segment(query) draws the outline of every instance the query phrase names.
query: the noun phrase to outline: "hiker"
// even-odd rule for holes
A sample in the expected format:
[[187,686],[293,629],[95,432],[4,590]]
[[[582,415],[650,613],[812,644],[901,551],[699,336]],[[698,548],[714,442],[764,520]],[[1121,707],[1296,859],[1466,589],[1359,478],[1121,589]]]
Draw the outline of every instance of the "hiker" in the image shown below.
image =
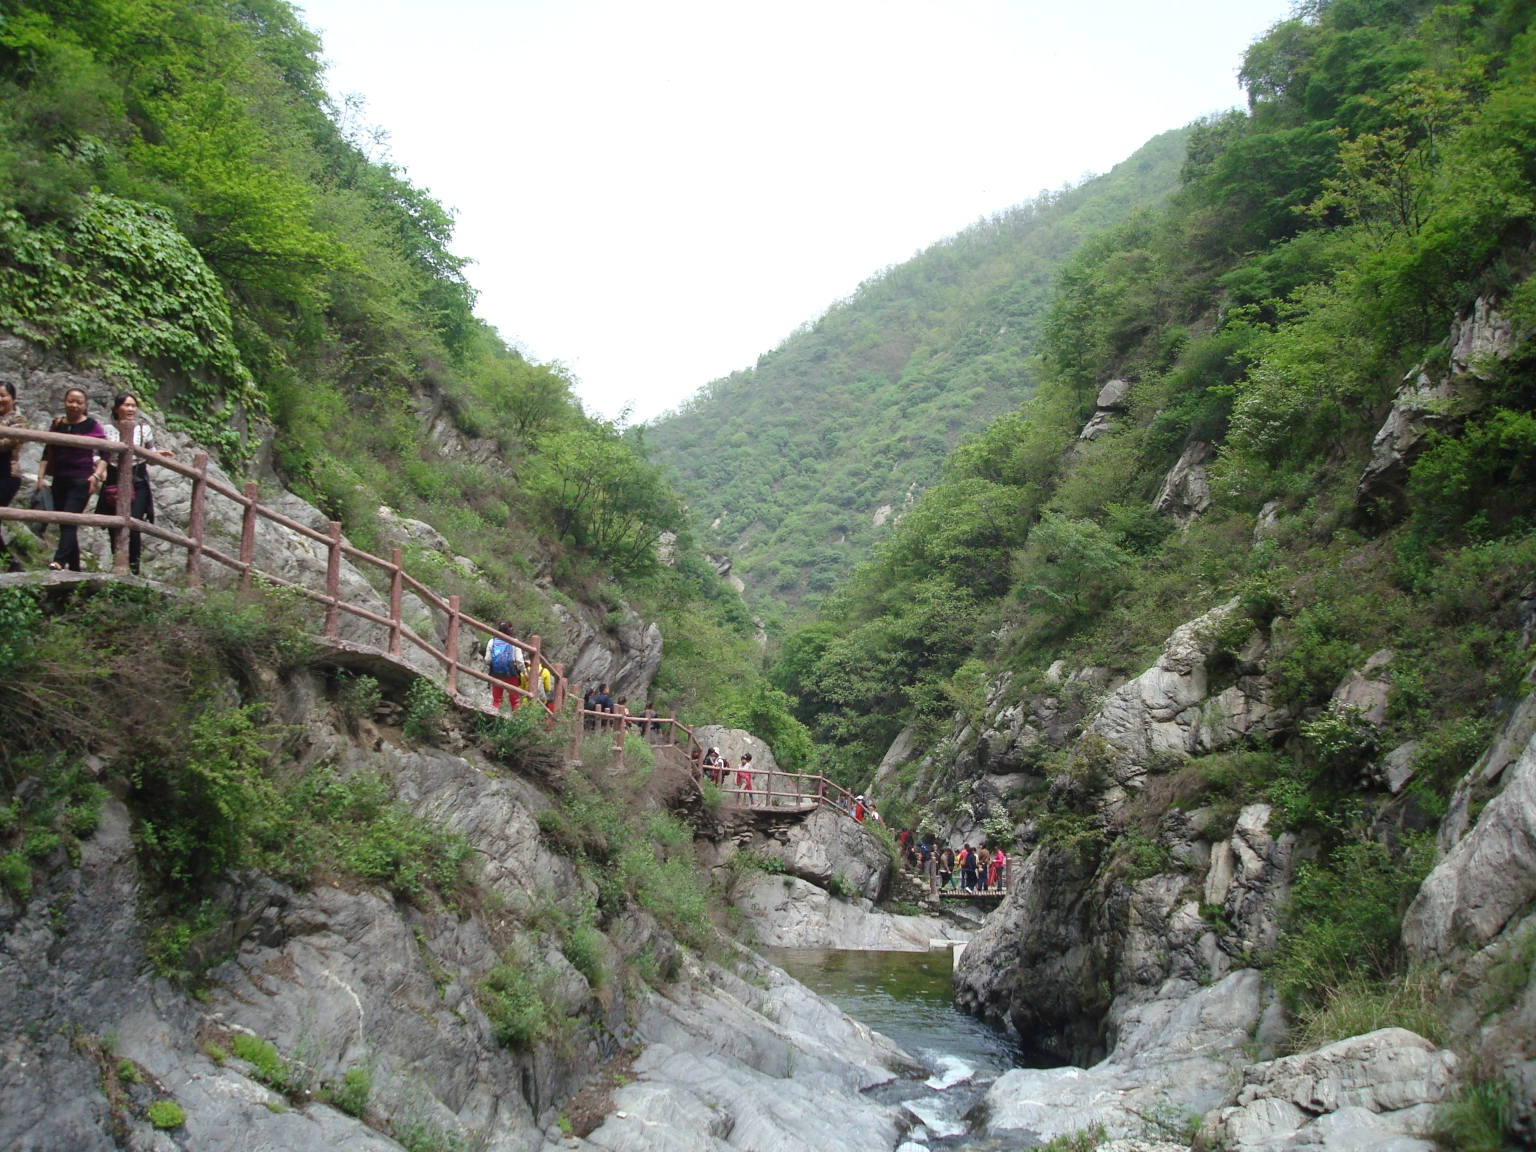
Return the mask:
[[555,713],[555,702],[554,677],[550,666],[540,661],[539,676],[539,682],[534,689],[537,698],[543,702],[546,710],[552,717]]
[[649,742],[654,742],[655,737],[659,735],[660,728],[659,721],[659,715],[655,709],[654,702],[648,700],[643,714],[642,735]]
[[[593,702],[593,710],[610,715],[614,710],[614,702],[609,690],[609,684],[600,684],[598,692]],[[598,722],[602,730],[606,731],[612,723],[605,717]]]
[[[499,713],[504,693],[510,697],[510,711],[515,712],[520,702],[519,692],[507,690],[514,684],[521,685],[524,663],[522,651],[510,641],[493,635],[486,645],[485,659],[491,675],[496,681],[491,686],[493,709]],[[512,630],[511,622],[501,621],[497,625],[497,630],[510,636]]]
[[926,845],[922,846],[922,870],[927,881],[931,898],[937,898],[939,890],[938,853],[935,846]]
[[[54,510],[62,512],[83,513],[105,477],[107,464],[93,449],[49,444],[45,449],[38,470],[36,487],[40,490],[46,486],[50,475]],[[105,429],[87,412],[88,398],[83,389],[76,387],[67,390],[64,400],[65,414],[52,422],[50,430],[57,433],[106,439]],[[80,571],[80,557],[77,525],[61,524],[58,547],[49,566],[54,572],[63,570]]]
[[855,797],[853,812],[854,819],[858,822],[863,823],[865,819],[865,797],[861,794]]
[[[18,439],[0,436],[0,507],[9,506],[21,487],[20,457],[24,442]],[[0,429],[7,427],[26,427],[25,421],[17,407],[14,384],[5,381],[0,387]],[[8,572],[21,571],[21,564],[0,531],[0,552],[4,553],[8,562]]]
[[988,867],[991,853],[989,848],[984,844],[977,849],[977,864],[978,886],[979,890],[985,891],[987,886]]
[[954,853],[947,845],[937,855],[937,873],[939,880],[940,889],[950,888],[954,873]]
[[[116,396],[113,403],[113,422],[102,426],[108,442],[121,443],[121,426],[128,421],[134,422],[133,443],[135,448],[167,457],[173,456],[172,451],[156,450],[153,429],[147,422],[139,420],[139,404],[135,395],[129,393]],[[133,519],[154,523],[154,509],[147,461],[136,455],[132,470],[131,514]],[[119,499],[121,483],[117,453],[109,453],[106,471],[95,512],[104,515],[121,515]],[[142,545],[141,533],[137,530],[129,530],[129,561],[131,572],[139,574]],[[116,554],[120,541],[121,529],[109,529],[112,551]]]
[[626,720],[617,718],[623,716],[627,711],[627,696],[619,696],[614,703],[614,707],[610,709],[616,716],[615,724],[621,731],[621,739],[626,725]]
[[709,747],[701,760],[701,767],[707,779],[716,784],[720,784],[719,766],[721,761],[718,751],[715,747]]
[[748,806],[755,806],[755,797],[753,793],[752,753],[748,752],[743,754],[737,768],[736,777],[736,786],[746,792]]
[[1003,890],[1005,886],[1006,876],[1005,872],[1007,861],[1003,848],[999,847],[993,853],[989,864],[988,887],[995,890]]
[[584,713],[596,711],[596,703],[597,689],[589,688],[584,694],[582,703],[583,717],[583,729],[589,732],[595,730],[595,718]]
[[961,889],[967,891],[975,890],[976,885],[976,859],[974,851],[967,842],[962,849],[960,861],[961,875]]

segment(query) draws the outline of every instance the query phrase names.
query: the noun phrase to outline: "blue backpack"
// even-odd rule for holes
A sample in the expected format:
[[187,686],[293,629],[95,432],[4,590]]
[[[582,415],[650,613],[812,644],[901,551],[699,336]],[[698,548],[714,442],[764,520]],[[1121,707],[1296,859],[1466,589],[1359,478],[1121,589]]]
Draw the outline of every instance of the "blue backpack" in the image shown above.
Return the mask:
[[489,658],[489,664],[492,675],[499,677],[507,677],[513,672],[515,647],[509,642],[499,638],[493,638],[490,649]]

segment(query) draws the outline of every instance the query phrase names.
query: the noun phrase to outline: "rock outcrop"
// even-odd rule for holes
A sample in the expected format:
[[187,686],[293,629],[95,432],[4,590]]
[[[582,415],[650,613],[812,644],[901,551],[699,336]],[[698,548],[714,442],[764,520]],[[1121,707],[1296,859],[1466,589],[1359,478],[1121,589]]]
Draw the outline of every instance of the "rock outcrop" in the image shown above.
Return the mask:
[[756,941],[764,947],[801,948],[830,948],[887,951],[928,951],[934,940],[966,941],[971,934],[938,917],[897,915],[879,910],[867,899],[834,897],[822,888],[794,876],[759,873],[748,880],[734,898],[736,905],[743,913]]
[[1221,1105],[1207,1115],[1201,1133],[1203,1146],[1245,1152],[1284,1152],[1305,1147],[1319,1147],[1328,1152],[1433,1152],[1437,1105],[1451,1093],[1457,1061],[1455,1055],[1404,1029],[1388,1028],[1333,1043],[1318,1050],[1246,1067],[1239,1084]]
[[1245,1049],[1264,1016],[1263,980],[1257,971],[1242,968],[1207,988],[1146,1002],[1121,1020],[1120,1040],[1109,1057],[1092,1068],[1014,1069],[1004,1074],[989,1089],[983,1101],[987,1132],[994,1136],[1028,1136],[1040,1142],[1100,1125],[1111,1138],[1139,1137],[1147,1128],[1147,1116],[1183,1117],[1202,1114],[1224,1099],[1233,1074],[1247,1063]]
[[1155,511],[1170,517],[1179,524],[1185,524],[1209,509],[1212,499],[1207,472],[1207,463],[1215,454],[1214,446],[1204,441],[1194,441],[1184,448],[1179,458],[1166,475],[1153,504]]
[[1407,484],[1410,468],[1426,446],[1431,431],[1451,431],[1484,403],[1479,385],[1493,362],[1507,358],[1513,345],[1513,323],[1496,310],[1492,297],[1480,296],[1469,313],[1458,316],[1450,329],[1450,359],[1445,374],[1435,377],[1421,367],[1411,370],[1398,390],[1386,418],[1373,439],[1371,458],[1357,484],[1354,515],[1359,524],[1381,526],[1399,520],[1407,509]]

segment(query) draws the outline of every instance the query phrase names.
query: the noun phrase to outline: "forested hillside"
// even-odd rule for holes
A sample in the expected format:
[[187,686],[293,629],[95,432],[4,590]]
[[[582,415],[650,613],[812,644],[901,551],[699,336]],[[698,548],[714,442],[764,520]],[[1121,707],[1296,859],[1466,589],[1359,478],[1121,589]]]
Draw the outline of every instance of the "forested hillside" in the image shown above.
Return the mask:
[[1026,399],[1035,386],[1033,356],[1056,269],[1085,237],[1121,220],[1136,207],[1157,204],[1174,184],[1188,133],[1176,130],[1157,137],[1109,173],[1000,213],[875,276],[749,368],[712,383],[680,409],[647,429],[660,461],[674,469],[707,546],[729,554],[755,608],[769,616],[819,603],[899,520],[917,494],[932,483],[955,442]]
[[[407,550],[406,565],[429,584],[463,595],[469,611],[535,633],[551,626],[531,581],[554,582],[554,594],[617,612],[623,598],[662,620],[665,633],[700,639],[670,646],[663,679],[676,703],[717,717],[756,682],[750,618],[694,549],[677,497],[637,434],[583,412],[562,369],[525,359],[473,313],[475,294],[451,245],[453,214],[377,152],[375,136],[325,94],[320,41],[283,0],[88,0],[84,3],[18,0],[0,9],[0,325],[84,364],[94,363],[162,408],[172,424],[219,450],[227,469],[282,482],[340,521],[353,542],[379,552],[380,505],[431,522],[478,575],[431,546]],[[658,564],[657,539],[676,529],[672,567]]]
[[[1418,0],[1336,0],[1308,5],[1252,45],[1241,65],[1249,106],[1196,127],[1174,196],[1088,240],[1062,269],[1042,332],[1043,371],[1035,397],[953,451],[942,476],[809,624],[788,638],[775,675],[817,737],[820,758],[862,787],[901,730],[907,729],[876,789],[887,817],[948,836],[1017,846],[1062,917],[1113,916],[1139,880],[1177,872],[1178,821],[1210,819],[1224,836],[1247,805],[1298,850],[1295,886],[1253,952],[1211,896],[1197,917],[1245,962],[1267,963],[1307,1047],[1393,1023],[1439,1035],[1434,991],[1410,980],[1399,924],[1440,843],[1451,845],[1499,788],[1494,771],[1466,774],[1526,690],[1536,596],[1536,359],[1529,337],[1536,314],[1536,38],[1522,0],[1439,6]],[[1074,994],[1091,1016],[1109,1007],[1087,960]],[[1444,1147],[1497,1147],[1499,1090],[1490,1089],[1486,1144],[1452,1132]]]

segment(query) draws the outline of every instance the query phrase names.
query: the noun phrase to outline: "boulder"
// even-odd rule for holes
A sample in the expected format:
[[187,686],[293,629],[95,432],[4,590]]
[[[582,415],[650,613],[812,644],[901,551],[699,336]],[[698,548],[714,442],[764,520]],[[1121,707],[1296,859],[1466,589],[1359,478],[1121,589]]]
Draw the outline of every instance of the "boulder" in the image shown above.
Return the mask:
[[803,948],[828,948],[887,951],[928,951],[932,940],[968,941],[970,933],[934,916],[903,916],[881,911],[866,899],[841,899],[796,876],[757,874],[737,895],[735,904],[744,914],[757,942],[764,947]]
[[703,748],[717,748],[721,754],[734,768],[738,765],[743,754],[749,752],[752,756],[755,769],[759,771],[778,771],[771,748],[763,741],[745,730],[728,728],[721,725],[702,725],[694,728],[694,736]]
[[823,806],[768,837],[758,850],[761,856],[776,860],[789,872],[825,889],[838,875],[869,901],[884,898],[891,880],[893,865],[884,847],[868,827],[839,812]]
[[1103,409],[1117,409],[1122,408],[1130,390],[1130,382],[1121,378],[1115,378],[1106,383],[1100,391],[1096,399],[1096,407]]
[[1264,1011],[1263,979],[1255,969],[1242,969],[1205,988],[1179,985],[1169,995],[1141,1005],[1121,1019],[1119,1040],[1109,1057],[1091,1068],[1011,1069],[990,1086],[982,1102],[988,1135],[1001,1136],[1026,1132],[1040,1143],[1101,1124],[1110,1138],[1137,1137],[1146,1130],[1146,1115],[1199,1115],[1220,1102],[1226,1094],[1232,1075],[1248,1061],[1244,1050]]
[[1154,503],[1155,510],[1171,517],[1180,524],[1185,524],[1205,511],[1212,502],[1206,465],[1216,452],[1210,443],[1196,440],[1185,447],[1178,460],[1167,474]]
[[1393,660],[1393,651],[1384,649],[1373,653],[1361,669],[1355,670],[1336,688],[1330,701],[1330,708],[1336,711],[1355,711],[1367,722],[1379,727],[1386,723],[1390,681],[1377,674]]
[[1456,1055],[1405,1029],[1388,1028],[1336,1042],[1318,1050],[1250,1066],[1243,1070],[1240,1084],[1205,1119],[1200,1136],[1205,1147],[1274,1152],[1319,1145],[1328,1152],[1432,1152],[1436,1106],[1452,1092]]

